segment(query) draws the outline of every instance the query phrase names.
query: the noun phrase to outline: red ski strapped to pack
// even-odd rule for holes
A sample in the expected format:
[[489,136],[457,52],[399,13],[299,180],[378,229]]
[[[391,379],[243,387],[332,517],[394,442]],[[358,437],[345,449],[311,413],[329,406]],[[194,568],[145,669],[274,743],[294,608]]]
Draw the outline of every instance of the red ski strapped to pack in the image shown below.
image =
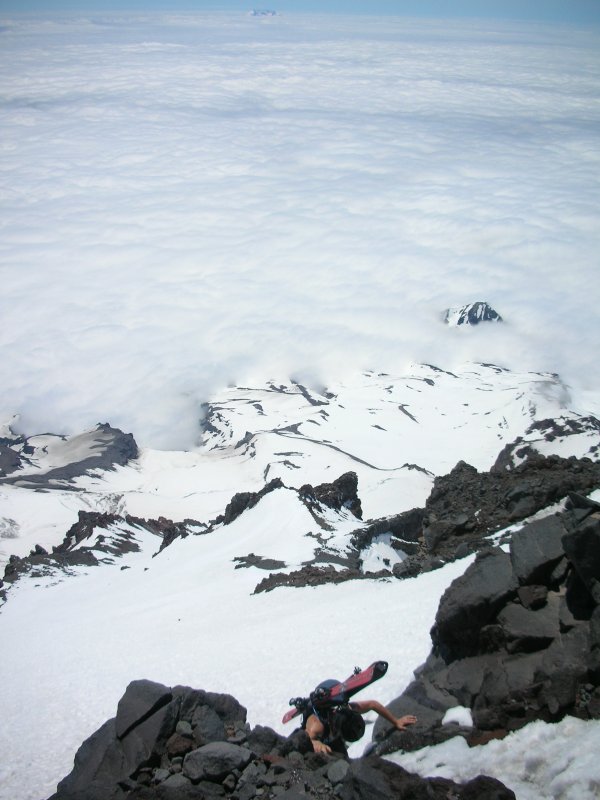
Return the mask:
[[386,674],[388,667],[388,662],[382,661],[376,661],[363,670],[356,669],[353,674],[343,681],[326,690],[321,690],[318,698],[313,697],[314,693],[308,698],[291,698],[290,705],[294,707],[289,709],[284,716],[282,722],[286,723],[303,712],[310,702],[314,700],[319,704],[336,704],[343,703],[363,688],[378,680]]

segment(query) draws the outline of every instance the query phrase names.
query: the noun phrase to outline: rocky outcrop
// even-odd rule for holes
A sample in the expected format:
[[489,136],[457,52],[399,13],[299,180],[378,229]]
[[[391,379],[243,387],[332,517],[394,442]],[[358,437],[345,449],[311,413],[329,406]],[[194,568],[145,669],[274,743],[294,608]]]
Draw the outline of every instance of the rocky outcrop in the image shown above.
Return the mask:
[[[19,438],[12,441],[4,439],[0,462],[5,474],[0,476],[0,483],[14,484],[22,487],[51,489],[55,488],[70,489],[74,478],[80,477],[93,470],[112,470],[117,466],[121,466],[138,457],[138,448],[133,436],[111,426],[107,423],[97,424],[95,429],[72,437],[47,435],[42,437]],[[53,458],[48,455],[49,443],[51,439]],[[62,464],[54,467],[52,461]],[[25,466],[30,469],[23,475]],[[9,455],[8,450],[12,451],[14,455]]]
[[[445,563],[489,547],[489,536],[512,525],[565,498],[571,493],[588,493],[600,484],[600,464],[588,458],[563,458],[554,455],[546,457],[533,453],[521,465],[509,470],[502,468],[481,472],[461,460],[447,475],[437,477],[423,509],[414,509],[392,517],[374,522],[354,533],[352,543],[359,550],[366,548],[379,534],[392,533],[391,545],[409,556],[394,567],[394,575],[399,578],[410,577],[441,566]],[[507,543],[513,534],[509,531],[504,539]]]
[[300,497],[308,504],[316,502],[336,510],[347,509],[358,519],[362,519],[362,513],[361,502],[357,494],[358,482],[358,477],[356,473],[351,471],[344,474],[331,483],[325,483],[314,487],[309,484],[304,484],[299,491]]
[[336,584],[352,580],[386,578],[390,578],[390,573],[387,569],[379,572],[363,572],[357,568],[337,569],[333,566],[318,566],[311,564],[289,573],[273,573],[259,583],[254,590],[254,594],[270,591],[281,586],[300,588],[308,586],[315,586],[330,583]]
[[267,494],[277,489],[285,487],[283,483],[278,477],[267,483],[259,492],[244,492],[235,494],[227,505],[224,514],[217,517],[211,524],[229,524],[239,517],[245,511],[257,505],[262,498]]
[[514,800],[514,794],[495,779],[481,776],[462,786],[445,779],[424,779],[376,756],[349,762],[339,756],[316,755],[305,732],[297,731],[287,738],[266,727],[250,727],[246,720],[246,710],[233,697],[180,686],[170,688],[148,680],[137,680],[130,684],[118,705],[116,717],[108,721],[81,746],[76,755],[73,771],[60,782],[51,800],[209,800],[226,797],[232,800],[313,798],[351,800],[431,800],[453,798],[457,800]]
[[145,531],[155,535],[162,548],[176,537],[186,537],[190,532],[201,533],[206,527],[192,519],[177,523],[162,517],[155,519],[145,519],[132,516],[79,510],[78,519],[66,533],[62,543],[54,547],[50,553],[37,544],[28,555],[23,557],[11,556],[5,568],[4,581],[10,585],[23,576],[38,577],[60,573],[68,573],[76,566],[97,566],[101,563],[110,563],[127,553],[139,551],[137,533]]
[[[378,722],[375,728],[376,750],[380,755],[398,749],[414,749],[460,734],[473,743],[514,730],[535,719],[555,722],[567,714],[586,719],[600,717],[600,505],[578,495],[570,495],[566,512],[532,522],[513,535],[509,553],[494,547],[480,553],[462,576],[453,582],[441,599],[432,631],[433,651],[403,695],[389,706],[396,715],[411,713],[418,715],[419,724],[403,733],[389,731],[387,723]],[[467,728],[442,724],[445,713],[456,705],[470,708],[474,726]]]
[[510,471],[493,469],[488,472],[480,472],[464,462],[459,462],[448,475],[436,478],[430,496],[426,502],[423,535],[427,549],[445,557],[448,553],[446,544],[450,542],[450,552],[457,547],[457,541],[483,537],[526,518],[566,497],[571,492],[586,494],[600,484],[600,463],[588,459],[564,458],[554,455],[546,457],[533,453],[526,461]]
[[23,459],[20,454],[13,449],[9,444],[0,443],[0,478],[3,478],[12,473],[20,469],[23,463]]

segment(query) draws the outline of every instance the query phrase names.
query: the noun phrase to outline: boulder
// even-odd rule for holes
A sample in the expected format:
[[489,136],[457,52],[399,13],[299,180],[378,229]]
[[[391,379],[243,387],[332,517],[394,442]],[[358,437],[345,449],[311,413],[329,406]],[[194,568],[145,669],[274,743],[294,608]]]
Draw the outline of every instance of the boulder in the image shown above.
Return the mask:
[[115,720],[111,719],[83,743],[76,753],[73,771],[58,784],[56,793],[49,800],[112,800],[123,800],[125,793],[118,785],[118,781],[128,777],[128,765],[125,756],[116,736]]
[[243,770],[250,762],[252,758],[252,752],[244,747],[226,742],[212,742],[187,754],[183,763],[183,774],[194,783],[204,780],[215,782],[221,782],[230,773],[236,770]]
[[531,523],[513,534],[510,546],[510,554],[514,572],[520,584],[542,584],[547,582],[553,570],[564,556],[563,538],[567,532],[561,518],[557,516],[551,516]]
[[517,603],[511,603],[504,607],[498,615],[497,620],[502,629],[507,650],[511,653],[536,651],[549,646],[560,633],[559,616],[559,597],[555,595],[552,601],[539,610],[528,609]]
[[518,597],[523,607],[532,610],[536,610],[543,607],[547,601],[548,591],[547,586],[541,585],[530,585],[526,586],[521,586],[517,591]]
[[600,604],[600,515],[595,513],[589,517],[573,532],[565,536],[562,541],[567,557],[572,564],[581,580],[591,595],[595,604]]
[[488,776],[480,775],[470,781],[462,787],[460,795],[460,800],[511,800],[516,797],[513,792],[496,779]]
[[121,739],[125,737],[127,733],[142,722],[148,719],[156,712],[168,704],[172,699],[172,693],[167,687],[149,680],[138,680],[130,683],[124,695],[119,702],[115,724],[117,737]]
[[214,709],[207,705],[199,705],[193,712],[191,720],[191,725],[195,742],[200,746],[212,741],[225,741],[227,737],[226,735],[224,722]]
[[475,654],[479,651],[480,629],[495,619],[497,613],[507,601],[515,596],[518,588],[518,582],[513,572],[510,557],[499,548],[493,548],[479,553],[474,563],[466,570],[465,574],[453,582],[442,597],[431,634],[434,647],[447,662]]
[[246,745],[254,754],[261,755],[274,751],[285,746],[286,738],[278,734],[271,728],[259,725],[254,727],[247,737],[246,741]]

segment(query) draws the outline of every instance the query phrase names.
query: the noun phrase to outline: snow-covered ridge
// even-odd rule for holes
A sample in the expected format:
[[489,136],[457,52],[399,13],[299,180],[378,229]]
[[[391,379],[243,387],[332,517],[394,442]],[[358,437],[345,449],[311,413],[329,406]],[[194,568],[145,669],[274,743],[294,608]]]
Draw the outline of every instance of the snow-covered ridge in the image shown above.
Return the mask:
[[486,302],[482,301],[478,301],[458,308],[451,308],[446,310],[444,321],[452,327],[464,325],[476,325],[483,322],[503,322],[502,317]]
[[[289,488],[330,482],[348,471],[357,473],[364,520],[374,519],[424,505],[436,476],[448,473],[460,459],[483,471],[490,468],[504,449],[507,462],[519,463],[523,448],[532,448],[545,455],[598,457],[598,420],[571,404],[568,391],[557,376],[549,373],[515,373],[492,365],[467,364],[450,372],[431,365],[414,365],[403,375],[370,372],[358,374],[325,389],[278,381],[222,390],[205,408],[202,445],[190,452],[137,451],[132,439],[120,433],[115,451],[109,445],[114,434],[96,430],[78,437],[4,440],[3,451],[22,461],[0,480],[1,515],[0,564],[12,554],[24,556],[37,544],[49,549],[61,542],[67,529],[77,521],[79,510],[126,514],[144,518],[191,519],[207,522],[222,513],[235,492],[259,491],[265,483],[278,477]],[[97,470],[110,459],[115,470]],[[107,453],[106,459],[86,460],[102,452]],[[30,492],[31,488],[50,489],[51,493]]]

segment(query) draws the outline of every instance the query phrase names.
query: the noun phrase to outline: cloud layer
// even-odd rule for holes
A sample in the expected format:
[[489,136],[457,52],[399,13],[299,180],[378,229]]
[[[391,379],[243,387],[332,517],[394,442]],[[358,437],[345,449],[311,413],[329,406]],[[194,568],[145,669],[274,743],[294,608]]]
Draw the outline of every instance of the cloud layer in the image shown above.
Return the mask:
[[[75,431],[104,420],[132,431],[144,445],[185,448],[197,441],[199,404],[226,382],[292,374],[323,381],[364,366],[394,372],[416,359],[450,366],[469,357],[521,368],[558,371],[576,391],[600,392],[596,356],[600,330],[598,319],[600,34],[570,28],[431,23],[376,18],[276,17],[266,21],[233,15],[31,20],[4,19],[0,36],[1,88],[2,274],[0,352],[3,416],[19,412],[26,431]],[[490,330],[450,330],[440,322],[445,307],[487,299],[507,322]]]

